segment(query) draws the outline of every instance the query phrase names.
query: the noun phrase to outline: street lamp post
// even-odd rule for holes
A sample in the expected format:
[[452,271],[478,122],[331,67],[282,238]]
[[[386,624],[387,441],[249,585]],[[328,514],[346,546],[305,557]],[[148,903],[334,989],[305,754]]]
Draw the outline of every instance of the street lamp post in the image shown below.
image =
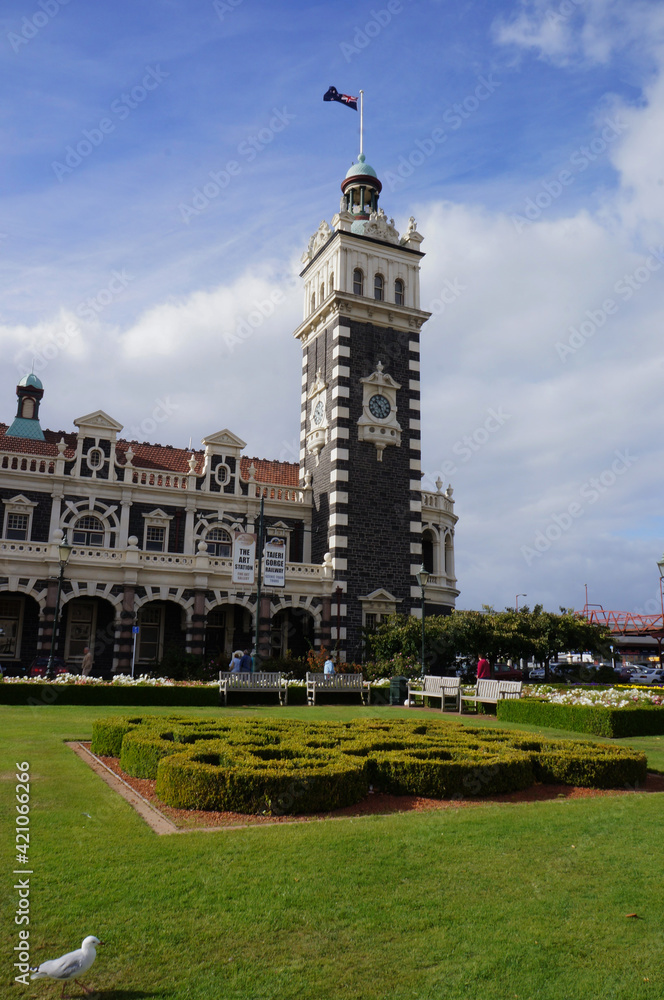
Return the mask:
[[73,547],[67,543],[67,538],[65,534],[58,546],[58,554],[60,567],[52,634],[50,652],[47,670],[47,677],[51,680],[54,676],[54,655],[56,639],[58,635],[61,597],[65,568],[68,562]]
[[[664,631],[664,594],[663,590],[664,578],[664,554],[661,560],[657,563],[660,574],[660,595],[662,614],[662,628]],[[664,666],[662,655],[662,640],[661,637],[658,641],[659,661],[660,667]]]
[[430,573],[422,565],[419,572],[415,575],[421,590],[421,677],[425,676],[425,589],[430,577]]
[[519,609],[518,607],[518,603],[519,597],[525,597],[528,595],[526,594],[517,594],[515,600],[515,610],[517,613]]

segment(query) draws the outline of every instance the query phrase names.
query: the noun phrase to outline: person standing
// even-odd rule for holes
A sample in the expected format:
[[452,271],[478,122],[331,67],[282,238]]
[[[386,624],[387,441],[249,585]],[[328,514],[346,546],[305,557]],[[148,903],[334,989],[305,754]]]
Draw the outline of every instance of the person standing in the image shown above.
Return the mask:
[[477,668],[477,679],[490,679],[491,675],[491,669],[489,661],[482,655],[481,655],[478,661]]
[[88,646],[84,647],[84,654],[82,662],[82,676],[86,677],[90,675],[93,665],[93,656]]
[[232,655],[231,661],[229,663],[229,670],[232,672],[240,672],[241,666],[242,655],[241,651],[235,651]]
[[252,673],[253,663],[252,658],[247,649],[244,649],[243,654],[241,658],[240,665],[240,671]]
[[335,674],[335,666],[334,662],[329,655],[324,664],[324,675],[331,676]]

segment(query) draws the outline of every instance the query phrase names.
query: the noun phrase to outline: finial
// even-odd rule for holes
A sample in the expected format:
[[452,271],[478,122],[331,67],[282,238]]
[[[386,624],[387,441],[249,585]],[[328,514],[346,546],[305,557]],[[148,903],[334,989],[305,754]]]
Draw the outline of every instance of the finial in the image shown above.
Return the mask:
[[440,493],[443,485],[443,481],[441,479],[439,475],[435,482],[435,485],[438,493]]
[[383,369],[383,365],[381,361],[378,361],[376,368],[377,372],[382,375]]

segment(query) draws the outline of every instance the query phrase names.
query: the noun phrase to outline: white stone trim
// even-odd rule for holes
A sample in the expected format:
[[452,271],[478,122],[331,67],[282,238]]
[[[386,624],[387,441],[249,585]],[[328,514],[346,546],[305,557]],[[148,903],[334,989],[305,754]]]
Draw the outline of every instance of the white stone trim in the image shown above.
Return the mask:
[[343,377],[350,377],[350,368],[345,365],[337,365],[333,368],[332,375],[332,379],[337,379]]
[[330,481],[332,482],[336,480],[343,481],[348,481],[349,477],[349,473],[347,469],[336,468],[331,470],[330,475]]
[[413,359],[409,359],[409,368],[411,371],[420,372],[420,362]]
[[333,348],[333,359],[336,360],[340,357],[350,357],[350,346],[346,344],[342,345],[337,343]]
[[331,462],[340,461],[349,461],[349,450],[346,448],[332,448],[331,451],[331,457],[330,455]]
[[419,380],[410,379],[408,387],[410,391],[420,392],[421,384]]
[[330,505],[339,504],[348,504],[348,492],[334,491],[330,493],[329,500]]
[[349,419],[350,415],[350,411],[348,407],[344,406],[337,406],[332,408],[332,420],[339,419]]
[[347,570],[347,564],[348,560],[345,558],[341,558],[334,555],[332,561],[334,570],[345,571]]
[[410,555],[422,555],[422,542],[410,542]]
[[421,430],[421,423],[420,419],[414,419],[410,418],[409,421],[409,430]]
[[410,482],[410,487],[409,487],[411,491],[421,491],[422,487],[421,479],[411,479]]
[[421,513],[422,505],[420,500],[410,500],[410,508],[409,508],[411,512],[417,512]]
[[[421,471],[421,459],[410,459],[409,467],[411,471]],[[421,481],[420,483],[417,488],[421,488]]]
[[410,521],[410,533],[414,533],[419,534],[421,533],[422,527],[421,521]]
[[419,354],[420,350],[420,346],[419,342],[409,341],[408,348],[410,352],[414,352]]
[[331,527],[336,526],[348,526],[348,516],[346,513],[334,512],[329,515],[329,524]]
[[409,408],[412,410],[421,410],[421,401],[418,399],[409,399]]
[[348,439],[350,435],[350,431],[349,428],[337,426],[333,426],[330,430],[332,439]]
[[339,535],[332,535],[329,539],[329,545],[330,549],[348,548],[348,540],[347,536]]
[[332,398],[335,399],[339,397],[343,397],[346,398],[350,396],[350,387],[337,384],[332,387]]

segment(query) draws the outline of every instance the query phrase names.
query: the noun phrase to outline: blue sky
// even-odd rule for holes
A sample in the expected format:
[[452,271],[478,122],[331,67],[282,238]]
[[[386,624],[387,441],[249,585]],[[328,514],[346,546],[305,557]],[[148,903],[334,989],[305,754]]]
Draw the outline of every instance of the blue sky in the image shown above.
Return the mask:
[[[664,211],[664,11],[659,3],[609,0],[523,0],[461,3],[409,0],[373,4],[189,0],[100,3],[5,0],[0,18],[2,176],[0,186],[0,419],[13,416],[15,383],[33,356],[45,387],[43,425],[70,431],[74,417],[101,407],[125,425],[126,436],[183,446],[225,426],[243,437],[252,455],[298,459],[299,347],[290,334],[300,320],[299,258],[311,233],[338,208],[340,182],[358,150],[359,115],[320,98],[331,84],[347,94],[365,90],[365,152],[384,184],[381,204],[402,230],[413,213],[423,234],[422,305],[435,313],[423,332],[423,461],[427,485],[439,475],[454,486],[458,512],[457,565],[462,607],[513,604],[516,592],[552,607],[582,605],[585,582],[593,602],[625,610],[659,607],[657,561],[664,546],[661,483],[664,401],[660,401]],[[278,291],[279,303],[247,342],[232,343],[238,323]],[[450,304],[440,294],[450,283],[460,291]],[[154,411],[162,401],[169,415],[155,427]]]

